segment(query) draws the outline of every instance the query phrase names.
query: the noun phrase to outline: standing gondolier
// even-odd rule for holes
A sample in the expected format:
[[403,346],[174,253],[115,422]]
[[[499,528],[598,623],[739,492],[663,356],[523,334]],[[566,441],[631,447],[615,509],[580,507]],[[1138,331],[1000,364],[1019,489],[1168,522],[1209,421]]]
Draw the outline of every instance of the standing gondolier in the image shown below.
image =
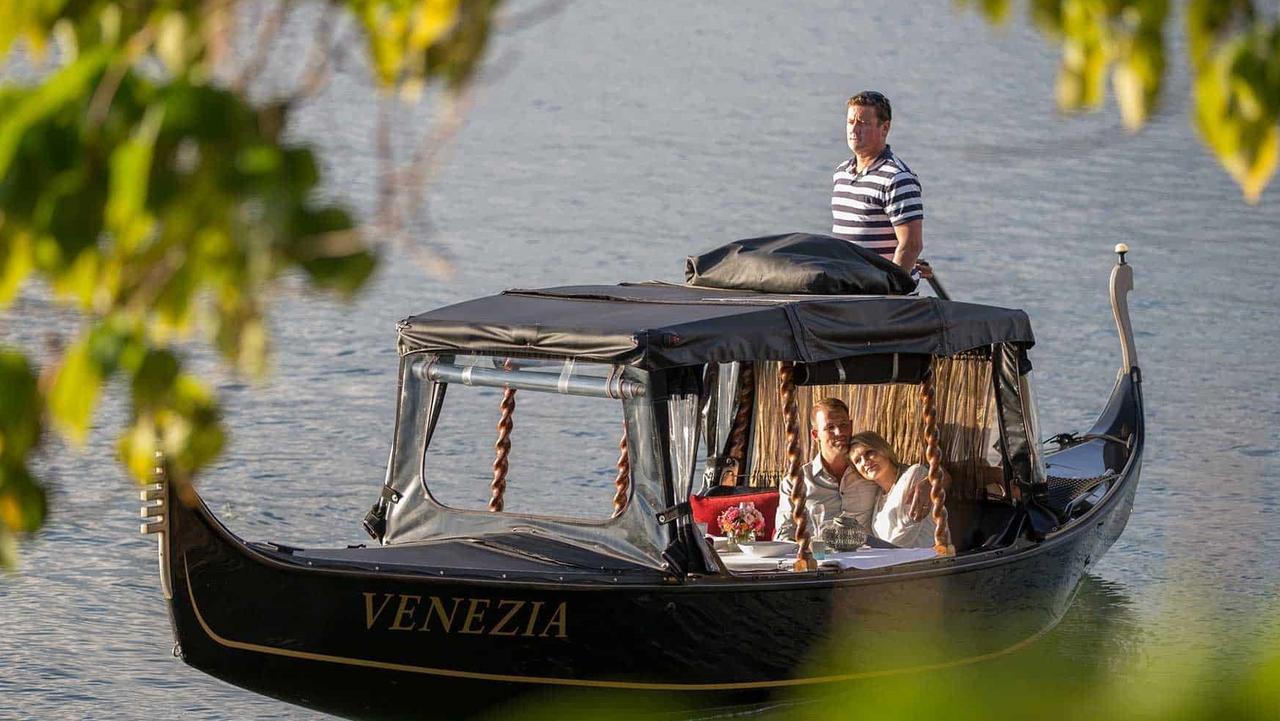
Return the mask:
[[863,91],[851,97],[847,104],[846,140],[853,156],[838,166],[834,172],[832,199],[833,235],[849,240],[876,252],[909,271],[913,270],[923,248],[922,227],[924,212],[919,178],[893,153],[886,141],[890,129],[892,114],[889,99],[877,91]]

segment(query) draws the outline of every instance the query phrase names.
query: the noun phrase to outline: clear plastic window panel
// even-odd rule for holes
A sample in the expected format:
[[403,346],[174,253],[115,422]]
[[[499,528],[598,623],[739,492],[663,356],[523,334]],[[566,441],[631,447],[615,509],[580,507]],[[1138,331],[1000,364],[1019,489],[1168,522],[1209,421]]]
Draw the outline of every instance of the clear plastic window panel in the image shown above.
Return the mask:
[[423,456],[422,470],[428,490],[437,501],[453,508],[484,510],[489,506],[504,388],[491,385],[502,374],[516,387],[503,510],[508,513],[568,518],[602,520],[611,517],[624,421],[623,396],[644,392],[638,383],[624,379],[621,369],[609,365],[526,359],[467,356],[442,356],[426,360],[422,372],[432,381],[449,380],[449,388],[431,441]]

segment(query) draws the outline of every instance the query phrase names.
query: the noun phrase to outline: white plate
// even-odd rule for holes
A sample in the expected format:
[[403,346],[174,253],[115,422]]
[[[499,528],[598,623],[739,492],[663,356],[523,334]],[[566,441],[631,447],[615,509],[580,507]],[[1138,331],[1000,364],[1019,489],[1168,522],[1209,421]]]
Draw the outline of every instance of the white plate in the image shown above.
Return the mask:
[[784,541],[758,541],[749,543],[739,543],[740,547],[744,553],[758,557],[783,557],[795,553],[797,546],[796,542]]

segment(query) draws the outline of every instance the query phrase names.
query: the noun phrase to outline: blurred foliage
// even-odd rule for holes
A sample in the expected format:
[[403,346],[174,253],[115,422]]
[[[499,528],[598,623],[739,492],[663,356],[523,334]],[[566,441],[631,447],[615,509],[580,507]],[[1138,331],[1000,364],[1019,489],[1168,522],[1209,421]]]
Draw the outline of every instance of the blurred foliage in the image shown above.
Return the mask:
[[[1193,120],[1201,138],[1239,186],[1248,203],[1256,203],[1276,172],[1280,149],[1280,21],[1274,5],[1266,6],[1254,0],[1187,0],[1178,6],[1184,14],[1188,57],[1194,96]],[[1066,112],[1095,109],[1104,103],[1108,73],[1123,123],[1132,131],[1144,126],[1159,104],[1166,66],[1166,28],[1171,15],[1170,0],[1027,0],[1032,21],[1045,34],[1061,43],[1062,55],[1056,87],[1057,105]],[[959,6],[977,8],[992,24],[1001,25],[1010,17],[1010,0],[955,0]]]
[[[76,337],[63,339],[51,328],[53,356],[41,371],[30,360],[29,349],[0,348],[0,567],[13,565],[13,533],[35,531],[46,517],[46,485],[28,467],[46,425],[77,444],[86,439],[102,389],[115,378],[123,378],[129,390],[130,422],[119,438],[119,456],[134,477],[146,481],[156,450],[165,452],[175,481],[188,482],[216,457],[226,442],[217,400],[206,384],[186,370],[176,345],[195,335],[208,339],[229,366],[252,377],[264,372],[270,348],[267,314],[272,288],[286,274],[302,275],[314,288],[347,298],[363,286],[374,270],[379,250],[362,236],[345,209],[314,200],[320,174],[311,149],[283,139],[293,105],[313,87],[287,100],[251,101],[253,60],[233,77],[230,36],[242,9],[238,2],[119,2],[112,0],[21,2],[0,2],[0,62],[18,55],[37,64],[37,80],[0,82],[0,309],[9,306],[27,281],[41,281],[84,321]],[[469,83],[484,53],[498,0],[313,0],[326,16],[348,13],[363,31],[373,82],[391,97],[439,80],[455,94]],[[321,64],[337,54],[331,32],[317,33],[313,55]],[[256,42],[262,47],[271,39],[261,32]]]
[[[808,721],[821,718],[986,720],[991,718],[1097,721],[1271,721],[1280,716],[1280,616],[1275,605],[1246,615],[1244,627],[1215,610],[1166,609],[1154,618],[1141,618],[1103,581],[1085,576],[1079,595],[1060,626],[1029,642],[997,644],[1007,652],[983,653],[993,645],[986,634],[964,629],[962,616],[925,622],[905,649],[902,636],[868,638],[868,634],[835,634],[797,676],[862,675],[854,680],[792,687],[755,706],[680,708],[675,704],[696,702],[697,696],[672,694],[649,701],[620,701],[617,692],[558,692],[540,700],[523,700],[477,717],[527,721],[558,719],[758,719],[762,721]],[[868,667],[889,658],[901,663],[895,672],[864,674]],[[904,659],[918,657],[949,658],[951,662],[912,667]]]

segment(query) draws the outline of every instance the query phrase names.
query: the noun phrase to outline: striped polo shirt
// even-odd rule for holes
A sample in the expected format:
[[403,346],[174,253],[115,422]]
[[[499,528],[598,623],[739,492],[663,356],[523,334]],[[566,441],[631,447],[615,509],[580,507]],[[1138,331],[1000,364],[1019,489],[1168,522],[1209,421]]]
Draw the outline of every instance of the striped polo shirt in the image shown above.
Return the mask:
[[880,154],[862,173],[856,172],[856,158],[850,158],[837,167],[833,176],[832,211],[833,220],[832,235],[858,243],[892,260],[898,243],[893,227],[924,217],[920,183],[916,175],[886,146]]

